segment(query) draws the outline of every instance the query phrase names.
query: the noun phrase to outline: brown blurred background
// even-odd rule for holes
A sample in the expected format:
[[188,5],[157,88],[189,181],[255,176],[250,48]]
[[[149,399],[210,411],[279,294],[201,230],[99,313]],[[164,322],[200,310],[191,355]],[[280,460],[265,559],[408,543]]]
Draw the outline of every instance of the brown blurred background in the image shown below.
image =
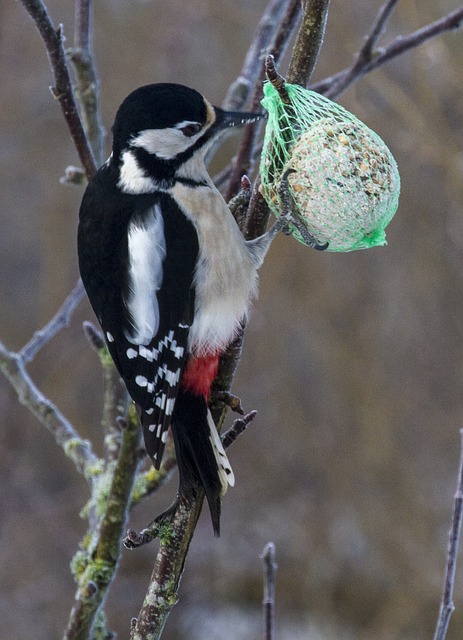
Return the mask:
[[[339,100],[385,139],[397,158],[402,178],[400,208],[388,231],[389,246],[350,254],[319,254],[282,235],[275,243],[261,272],[261,293],[246,336],[244,356],[235,387],[247,410],[257,408],[259,417],[230,453],[238,485],[225,496],[221,539],[214,539],[205,513],[192,546],[180,592],[180,603],[170,615],[165,640],[230,640],[260,637],[261,566],[258,555],[270,539],[277,547],[277,637],[286,640],[376,639],[431,639],[437,615],[459,453],[463,380],[463,181],[463,32],[438,38],[363,79]],[[66,166],[78,162],[59,109],[48,89],[52,81],[43,45],[20,3],[0,4],[0,217],[0,339],[16,350],[51,317],[77,279],[75,241],[78,206],[83,190],[58,184]],[[87,499],[87,487],[47,433],[22,406],[4,378],[0,377],[1,428],[0,433],[0,638],[47,640],[61,637],[75,592],[68,564],[86,527],[78,514]],[[117,105],[135,86],[154,81],[178,81],[196,87],[218,104],[238,72],[265,3],[261,0],[101,1],[95,4],[95,52],[102,84],[102,110],[108,131]],[[99,366],[81,331],[82,320],[94,318],[87,302],[81,304],[71,323],[29,367],[40,388],[100,451],[101,380]],[[314,80],[323,78],[350,63],[381,2],[332,0],[325,43]],[[157,547],[125,553],[108,604],[109,627],[127,638],[130,617],[138,613]],[[459,3],[449,0],[401,0],[384,39],[407,33],[454,9]],[[140,528],[168,504],[176,483],[132,513],[130,525]],[[62,22],[71,46],[73,26],[72,2],[47,2],[55,24]],[[461,637],[463,604],[460,572],[449,640]]]

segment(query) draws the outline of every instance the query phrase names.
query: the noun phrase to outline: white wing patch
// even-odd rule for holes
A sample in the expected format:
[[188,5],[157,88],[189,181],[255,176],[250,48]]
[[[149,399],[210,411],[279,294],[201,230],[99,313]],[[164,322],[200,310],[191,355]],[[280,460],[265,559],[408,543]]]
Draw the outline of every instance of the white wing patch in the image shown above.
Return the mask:
[[131,222],[128,229],[129,287],[129,293],[128,298],[125,302],[132,319],[132,329],[125,337],[132,343],[139,345],[148,344],[157,333],[159,326],[159,308],[156,295],[162,284],[163,272],[163,263],[166,253],[162,214],[159,206],[155,205],[146,216],[144,220]]

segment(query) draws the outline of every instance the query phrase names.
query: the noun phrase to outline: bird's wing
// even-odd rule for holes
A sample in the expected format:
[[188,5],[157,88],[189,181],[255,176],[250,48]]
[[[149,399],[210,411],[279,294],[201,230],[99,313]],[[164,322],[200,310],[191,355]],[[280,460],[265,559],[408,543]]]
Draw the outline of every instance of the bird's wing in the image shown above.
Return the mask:
[[160,465],[182,372],[187,355],[188,332],[194,316],[194,295],[193,280],[198,251],[198,242],[195,228],[167,194],[162,194],[158,203],[140,215],[132,217],[127,229],[127,259],[124,271],[125,277],[121,292],[124,321],[122,329],[117,332],[105,323],[104,309],[100,319],[110,352],[132,398],[140,408],[146,448],[156,467]]

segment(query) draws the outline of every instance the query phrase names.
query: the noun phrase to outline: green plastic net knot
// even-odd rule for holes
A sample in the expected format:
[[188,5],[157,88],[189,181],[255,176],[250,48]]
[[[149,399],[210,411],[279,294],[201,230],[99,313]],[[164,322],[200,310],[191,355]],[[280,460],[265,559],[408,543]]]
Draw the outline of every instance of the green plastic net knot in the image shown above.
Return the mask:
[[[281,204],[278,192],[282,175],[289,169],[293,170],[288,176],[290,194],[294,203],[292,214],[314,239],[321,245],[328,242],[328,251],[344,252],[386,244],[385,229],[397,210],[400,188],[400,179],[396,162],[389,149],[379,136],[347,110],[319,94],[296,85],[284,84],[290,102],[284,103],[274,86],[266,82],[262,104],[269,113],[260,165],[261,191],[273,213],[278,217],[281,213]],[[291,234],[306,245],[300,232],[292,225]]]

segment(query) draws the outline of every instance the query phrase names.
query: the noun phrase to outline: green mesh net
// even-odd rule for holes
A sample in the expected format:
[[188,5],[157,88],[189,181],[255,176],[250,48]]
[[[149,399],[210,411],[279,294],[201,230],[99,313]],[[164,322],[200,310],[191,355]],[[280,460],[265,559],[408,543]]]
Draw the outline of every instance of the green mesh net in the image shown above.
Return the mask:
[[282,210],[279,191],[282,176],[289,169],[293,170],[288,176],[289,190],[294,204],[292,214],[297,225],[291,226],[291,232],[300,242],[308,243],[296,226],[302,227],[321,245],[328,243],[328,251],[344,252],[386,244],[385,229],[397,210],[400,187],[400,179],[396,163],[390,151],[380,137],[348,111],[321,95],[296,85],[284,84],[290,102],[283,102],[277,90],[269,82],[264,85],[264,98],[261,105],[269,112],[260,167],[262,193],[273,213],[278,217]]

